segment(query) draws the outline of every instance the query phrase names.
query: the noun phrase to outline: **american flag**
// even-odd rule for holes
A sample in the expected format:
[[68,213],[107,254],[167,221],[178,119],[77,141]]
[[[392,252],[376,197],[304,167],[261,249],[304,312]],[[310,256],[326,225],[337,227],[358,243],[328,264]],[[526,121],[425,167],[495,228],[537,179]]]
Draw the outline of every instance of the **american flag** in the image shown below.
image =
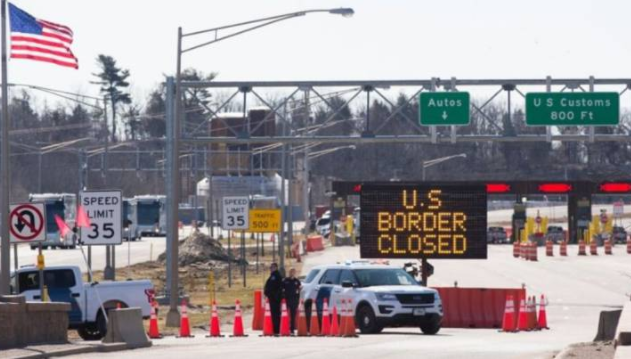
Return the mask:
[[9,3],[9,15],[11,35],[11,58],[16,59],[26,59],[51,63],[62,66],[78,69],[78,60],[73,54],[70,47],[73,41],[73,32],[69,27],[44,20],[38,19],[20,9],[14,5]]

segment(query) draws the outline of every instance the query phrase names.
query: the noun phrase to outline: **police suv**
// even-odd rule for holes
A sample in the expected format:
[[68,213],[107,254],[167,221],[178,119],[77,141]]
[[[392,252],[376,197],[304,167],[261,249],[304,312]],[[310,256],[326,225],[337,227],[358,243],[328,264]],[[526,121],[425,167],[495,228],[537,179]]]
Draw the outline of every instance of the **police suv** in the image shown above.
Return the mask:
[[372,264],[367,261],[350,261],[342,264],[317,266],[310,271],[304,281],[301,296],[305,303],[308,318],[313,310],[321,317],[324,298],[328,300],[330,312],[334,304],[340,310],[342,300],[351,299],[356,323],[362,334],[380,333],[384,327],[419,327],[424,334],[436,334],[440,329],[443,316],[443,309],[440,297],[436,290],[421,286],[414,278],[401,268],[378,264]]

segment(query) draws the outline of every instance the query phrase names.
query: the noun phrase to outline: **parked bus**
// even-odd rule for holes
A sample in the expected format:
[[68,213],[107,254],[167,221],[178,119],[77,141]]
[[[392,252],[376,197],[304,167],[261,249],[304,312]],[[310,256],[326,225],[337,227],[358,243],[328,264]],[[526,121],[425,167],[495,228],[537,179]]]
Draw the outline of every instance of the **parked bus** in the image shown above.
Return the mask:
[[132,222],[133,232],[130,232],[134,239],[143,236],[151,236],[155,237],[162,236],[166,236],[166,196],[162,195],[144,195],[142,196],[136,196],[129,200],[130,204],[130,216],[129,220]]
[[[75,227],[76,209],[76,195],[66,193],[56,194],[48,193],[46,194],[29,194],[29,201],[35,203],[44,203],[46,215],[46,240],[41,242],[43,249],[55,249],[59,248],[64,249],[74,249],[76,246],[76,237],[73,232],[69,233],[62,239],[55,219],[55,215],[61,217],[71,229]],[[31,244],[31,249],[36,249],[40,243]]]

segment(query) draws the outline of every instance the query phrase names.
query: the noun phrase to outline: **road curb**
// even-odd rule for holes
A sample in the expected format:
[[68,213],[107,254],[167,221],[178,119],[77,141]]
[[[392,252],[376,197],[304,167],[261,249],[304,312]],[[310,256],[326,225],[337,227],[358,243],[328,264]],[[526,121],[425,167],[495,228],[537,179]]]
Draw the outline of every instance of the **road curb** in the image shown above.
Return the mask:
[[[107,344],[85,345],[80,347],[64,348],[56,350],[52,350],[47,352],[40,352],[29,354],[6,357],[6,359],[45,359],[53,357],[59,357],[84,354],[93,353],[109,353],[119,351],[127,350],[150,347],[153,345],[150,341],[147,345],[137,346],[132,347],[125,343],[113,343]],[[24,348],[24,350],[30,350],[37,351],[37,349]]]

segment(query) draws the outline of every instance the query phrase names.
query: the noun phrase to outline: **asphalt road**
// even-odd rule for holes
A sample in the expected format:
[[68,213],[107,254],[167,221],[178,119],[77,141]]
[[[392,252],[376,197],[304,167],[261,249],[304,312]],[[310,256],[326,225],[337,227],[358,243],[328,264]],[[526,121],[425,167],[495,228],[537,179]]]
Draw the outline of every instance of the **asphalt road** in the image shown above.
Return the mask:
[[[592,340],[595,334],[599,311],[620,307],[631,291],[631,255],[626,254],[623,246],[616,246],[613,256],[577,257],[575,246],[569,246],[570,257],[543,258],[541,248],[539,262],[528,262],[512,258],[511,246],[490,246],[489,260],[454,260],[432,261],[437,273],[429,279],[432,286],[451,286],[456,280],[462,287],[518,287],[525,283],[529,295],[545,294],[549,299],[548,315],[551,331],[509,334],[492,330],[443,328],[437,336],[423,336],[417,328],[399,329],[387,329],[380,335],[362,336],[357,339],[327,338],[261,338],[255,333],[246,338],[206,339],[201,332],[193,339],[178,339],[171,337],[155,341],[152,348],[108,354],[85,355],[81,358],[173,358],[199,358],[211,355],[221,357],[254,357],[259,359],[310,358],[397,358],[412,357],[435,358],[506,358],[525,359],[552,358],[553,354],[572,343]],[[305,256],[305,271],[316,265],[358,258],[358,247],[338,247]],[[399,266],[401,261],[391,262]]]
[[[118,268],[133,264],[154,260],[165,251],[166,245],[166,237],[143,237],[141,241],[131,242],[124,242],[120,246],[115,246],[116,256],[116,267]],[[75,250],[48,249],[44,251],[46,266],[66,265],[75,265],[80,267],[83,272],[87,272],[87,265],[78,246]],[[31,250],[29,245],[18,245],[18,266],[35,265],[37,258],[37,250]],[[93,270],[100,270],[104,269],[105,263],[105,246],[92,246],[92,266]],[[192,227],[185,227],[180,230],[180,240],[189,235],[192,230]],[[14,269],[14,252],[12,245],[11,254],[11,268]],[[266,234],[266,248],[271,247],[270,236]],[[233,242],[233,248],[238,248],[239,244]],[[205,227],[200,230],[205,233],[209,232]],[[84,246],[84,251],[87,257],[88,248]],[[227,236],[227,231],[224,231],[222,235]],[[248,248],[254,245],[247,245]]]
[[[116,266],[119,267],[127,266],[128,262],[133,264],[154,259],[165,250],[166,245],[166,241],[165,237],[145,237],[141,241],[131,242],[125,242],[119,246],[115,246],[116,256]],[[87,269],[87,265],[78,246],[76,249],[57,250],[49,249],[44,251],[45,261],[47,266],[65,265],[78,265],[84,273]],[[35,264],[37,259],[37,250],[31,250],[29,245],[18,245],[18,266]],[[105,246],[92,246],[92,266],[93,270],[102,270],[105,265]],[[14,253],[12,247],[11,256],[11,267],[13,270],[14,262]],[[87,257],[88,250],[85,246],[84,251]]]

